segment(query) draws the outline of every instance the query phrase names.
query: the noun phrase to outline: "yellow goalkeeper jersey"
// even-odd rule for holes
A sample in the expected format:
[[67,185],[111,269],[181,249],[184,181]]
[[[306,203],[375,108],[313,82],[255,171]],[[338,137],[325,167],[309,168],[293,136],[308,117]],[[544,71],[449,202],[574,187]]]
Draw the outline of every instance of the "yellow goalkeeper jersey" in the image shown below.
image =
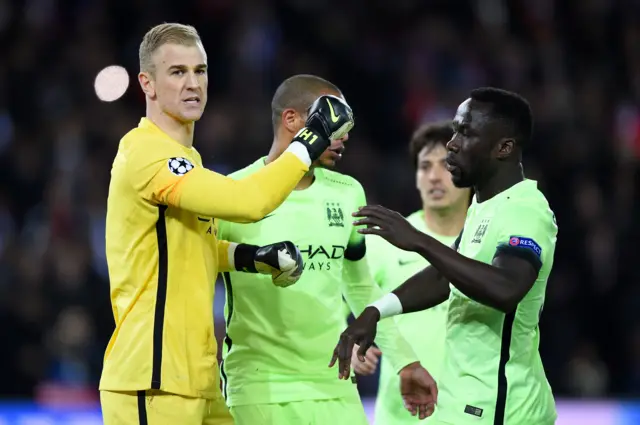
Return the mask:
[[156,389],[180,395],[215,399],[220,395],[213,313],[214,285],[218,272],[230,270],[229,242],[216,240],[217,219],[239,222],[251,222],[261,219],[280,205],[308,170],[308,166],[294,154],[288,152],[258,173],[241,180],[234,180],[203,168],[200,156],[196,150],[179,144],[144,117],[138,126],[123,137],[112,166],[107,208],[106,231],[106,250],[109,273],[111,303],[116,326],[105,353],[100,390],[129,391]]

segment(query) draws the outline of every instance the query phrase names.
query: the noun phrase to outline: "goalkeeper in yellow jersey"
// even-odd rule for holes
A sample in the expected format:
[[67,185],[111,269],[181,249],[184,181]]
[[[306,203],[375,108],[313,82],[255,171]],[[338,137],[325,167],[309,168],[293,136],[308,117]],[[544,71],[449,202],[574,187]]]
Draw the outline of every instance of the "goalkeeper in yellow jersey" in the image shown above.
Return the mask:
[[290,146],[280,158],[249,177],[237,181],[205,169],[193,145],[194,124],[202,115],[207,99],[207,57],[198,34],[193,27],[177,24],[162,24],[151,29],[141,42],[139,82],[146,97],[146,117],[121,140],[112,168],[107,209],[106,244],[112,306],[116,327],[106,350],[100,386],[102,410],[105,425],[132,424],[174,424],[189,425],[233,423],[220,392],[212,309],[217,272],[234,270],[272,274],[273,283],[283,287],[296,281],[302,271],[302,260],[297,248],[289,242],[280,242],[261,247],[217,240],[218,218],[233,222],[253,222],[261,219],[279,206],[333,139],[342,138],[353,126],[352,112],[344,100],[330,96],[320,96],[310,108],[305,127],[294,137]]

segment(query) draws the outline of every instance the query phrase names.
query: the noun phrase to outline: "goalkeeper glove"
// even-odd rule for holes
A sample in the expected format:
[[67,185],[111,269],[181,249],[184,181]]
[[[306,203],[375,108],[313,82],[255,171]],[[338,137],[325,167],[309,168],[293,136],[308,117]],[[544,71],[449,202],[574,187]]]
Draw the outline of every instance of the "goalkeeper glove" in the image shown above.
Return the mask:
[[324,95],[317,98],[308,110],[308,117],[304,126],[294,137],[292,142],[300,142],[307,150],[312,161],[318,159],[321,155],[330,145],[331,141],[343,138],[354,127],[354,121],[352,109],[344,100],[338,97],[330,95]]
[[233,254],[233,266],[236,270],[251,273],[271,274],[274,285],[281,287],[287,287],[297,282],[301,275],[303,270],[303,260],[301,254],[296,245],[289,241],[285,241],[259,247],[254,245],[244,244],[232,244]]

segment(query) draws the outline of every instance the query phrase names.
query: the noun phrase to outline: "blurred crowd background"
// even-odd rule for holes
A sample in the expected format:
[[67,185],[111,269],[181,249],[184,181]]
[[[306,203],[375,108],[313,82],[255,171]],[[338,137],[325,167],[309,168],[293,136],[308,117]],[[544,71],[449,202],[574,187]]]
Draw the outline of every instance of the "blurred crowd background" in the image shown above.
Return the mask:
[[[640,206],[638,200],[640,133],[640,0],[393,0],[280,0],[186,0],[167,2],[136,0],[0,0],[0,263],[0,398],[41,398],[48,388],[96,388],[103,354],[113,328],[104,251],[104,219],[110,168],[120,138],[144,115],[144,100],[137,84],[137,49],[142,36],[153,25],[167,21],[193,24],[200,32],[209,56],[209,105],[197,128],[196,144],[207,167],[229,174],[267,153],[271,142],[270,99],[279,82],[296,73],[316,73],[341,87],[357,118],[340,170],[361,180],[370,200],[408,214],[419,207],[413,166],[407,155],[408,136],[420,122],[453,117],[457,106],[475,86],[494,85],[519,92],[530,100],[536,119],[535,142],[524,159],[527,176],[538,180],[556,213],[560,230],[555,265],[542,318],[542,355],[551,384],[558,395],[576,397],[640,397],[640,269],[635,262],[640,236]],[[111,104],[97,100],[92,83],[99,70],[114,63],[126,67],[133,80],[125,96]],[[217,293],[218,332],[223,334],[223,287]],[[362,381],[362,394],[373,395],[376,383],[371,379]]]

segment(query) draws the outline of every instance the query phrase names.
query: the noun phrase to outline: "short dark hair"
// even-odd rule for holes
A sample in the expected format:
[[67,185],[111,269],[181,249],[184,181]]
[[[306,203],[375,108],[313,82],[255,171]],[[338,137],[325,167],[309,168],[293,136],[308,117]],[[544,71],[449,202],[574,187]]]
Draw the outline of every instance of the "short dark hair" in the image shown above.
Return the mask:
[[440,121],[442,122],[430,123],[421,125],[413,134],[410,140],[409,147],[410,155],[414,165],[418,166],[418,157],[421,152],[426,146],[429,150],[438,145],[445,146],[450,141],[453,136],[452,121]]
[[272,123],[274,131],[280,123],[282,112],[286,109],[290,108],[295,110],[300,113],[304,113],[316,99],[320,92],[329,90],[341,94],[341,92],[336,85],[318,76],[307,74],[300,74],[291,77],[282,82],[276,90],[271,102],[272,118]]
[[512,136],[520,147],[525,147],[529,144],[532,137],[533,127],[533,117],[529,102],[523,97],[516,93],[502,89],[491,87],[483,87],[471,91],[471,99],[481,102],[490,104],[492,107],[491,113],[496,117],[505,121],[511,126]]

